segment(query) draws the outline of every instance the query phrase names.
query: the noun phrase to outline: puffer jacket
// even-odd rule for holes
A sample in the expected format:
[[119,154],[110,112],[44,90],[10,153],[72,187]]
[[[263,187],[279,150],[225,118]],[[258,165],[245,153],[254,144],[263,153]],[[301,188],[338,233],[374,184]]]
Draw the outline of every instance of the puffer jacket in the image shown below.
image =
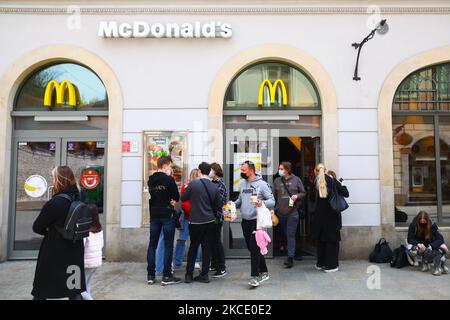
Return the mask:
[[93,233],[91,231],[89,237],[85,238],[84,241],[85,252],[84,253],[84,263],[86,269],[91,268],[99,268],[102,264],[102,251],[104,244],[103,231],[99,231],[101,232]]

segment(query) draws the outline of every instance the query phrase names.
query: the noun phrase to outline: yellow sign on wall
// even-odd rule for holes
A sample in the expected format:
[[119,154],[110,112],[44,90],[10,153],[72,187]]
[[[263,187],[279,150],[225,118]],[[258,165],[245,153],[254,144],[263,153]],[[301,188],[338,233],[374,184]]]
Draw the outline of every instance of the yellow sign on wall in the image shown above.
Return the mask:
[[264,90],[266,86],[268,87],[269,91],[270,104],[271,103],[275,103],[276,91],[278,87],[280,88],[281,98],[282,105],[286,106],[287,104],[287,95],[286,88],[284,83],[281,79],[277,79],[273,85],[270,80],[264,80],[261,84],[259,88],[258,103],[259,107],[263,105],[264,95]]
[[54,80],[52,80],[47,84],[44,96],[44,106],[51,107],[52,103],[53,92],[56,91],[56,104],[61,105],[66,101],[69,106],[75,107],[80,99],[78,88],[73,84],[67,80],[64,80],[60,83]]

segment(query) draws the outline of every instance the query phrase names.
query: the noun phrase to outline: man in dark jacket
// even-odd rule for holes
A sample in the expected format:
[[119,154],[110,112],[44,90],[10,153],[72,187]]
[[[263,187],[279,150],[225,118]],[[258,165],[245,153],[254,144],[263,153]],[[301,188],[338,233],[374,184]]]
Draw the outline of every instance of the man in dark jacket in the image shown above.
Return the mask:
[[171,168],[172,162],[170,157],[160,157],[157,162],[158,170],[148,179],[148,185],[150,196],[149,206],[150,210],[150,238],[147,259],[148,263],[147,270],[147,281],[149,285],[155,283],[155,256],[157,245],[162,230],[164,237],[164,263],[163,276],[161,284],[166,285],[180,283],[180,279],[173,276],[171,263],[173,254],[173,247],[175,231],[175,221],[172,216],[175,204],[179,201],[179,192],[176,184],[174,180],[171,176]]
[[[208,163],[202,162],[198,167],[201,173],[201,177],[190,182],[182,195],[181,199],[183,202],[190,201],[190,218],[189,233],[191,242],[188,253],[188,260],[186,269],[185,282],[190,284],[193,280],[205,283],[209,283],[209,278],[208,274],[209,270],[211,255],[211,244],[214,231],[214,222],[216,218],[220,213],[222,209],[222,202],[219,190],[215,184],[211,182],[208,176],[211,171],[211,167]],[[193,274],[197,250],[200,245],[202,246],[202,268],[199,276],[193,278]]]

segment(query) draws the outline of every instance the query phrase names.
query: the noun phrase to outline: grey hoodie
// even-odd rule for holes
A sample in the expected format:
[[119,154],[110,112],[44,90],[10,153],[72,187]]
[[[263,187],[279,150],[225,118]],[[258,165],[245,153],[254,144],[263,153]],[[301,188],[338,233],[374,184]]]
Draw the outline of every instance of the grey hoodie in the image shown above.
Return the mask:
[[252,220],[256,219],[257,215],[256,210],[256,206],[251,202],[251,198],[253,190],[257,190],[258,194],[258,199],[263,200],[266,207],[272,209],[275,205],[275,200],[271,189],[268,183],[262,179],[262,177],[257,175],[254,181],[250,181],[246,180],[242,180],[240,184],[240,193],[239,197],[235,203],[236,204],[236,208],[240,208],[242,219],[247,220]]

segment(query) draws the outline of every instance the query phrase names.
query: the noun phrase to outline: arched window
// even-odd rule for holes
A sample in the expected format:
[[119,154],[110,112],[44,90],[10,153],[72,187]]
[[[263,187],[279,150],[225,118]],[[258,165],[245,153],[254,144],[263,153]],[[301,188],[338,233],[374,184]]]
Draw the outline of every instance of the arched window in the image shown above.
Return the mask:
[[399,211],[405,212],[408,217],[407,223],[411,222],[415,215],[421,210],[427,211],[433,219],[443,225],[450,224],[450,127],[450,64],[446,63],[424,68],[413,73],[403,80],[396,92],[393,102],[393,138],[394,160],[394,180],[396,215],[396,223],[401,224]]
[[290,65],[285,63],[275,62],[262,62],[253,65],[245,69],[233,79],[227,91],[224,103],[224,109],[270,109],[268,108],[283,109],[304,108],[315,109],[320,108],[320,100],[316,88],[311,80],[306,74]]
[[14,106],[15,110],[89,110],[93,109],[102,110],[107,110],[108,106],[107,96],[105,88],[102,82],[99,78],[93,71],[86,67],[75,63],[59,63],[57,64],[47,65],[31,74],[22,84],[17,93]]

